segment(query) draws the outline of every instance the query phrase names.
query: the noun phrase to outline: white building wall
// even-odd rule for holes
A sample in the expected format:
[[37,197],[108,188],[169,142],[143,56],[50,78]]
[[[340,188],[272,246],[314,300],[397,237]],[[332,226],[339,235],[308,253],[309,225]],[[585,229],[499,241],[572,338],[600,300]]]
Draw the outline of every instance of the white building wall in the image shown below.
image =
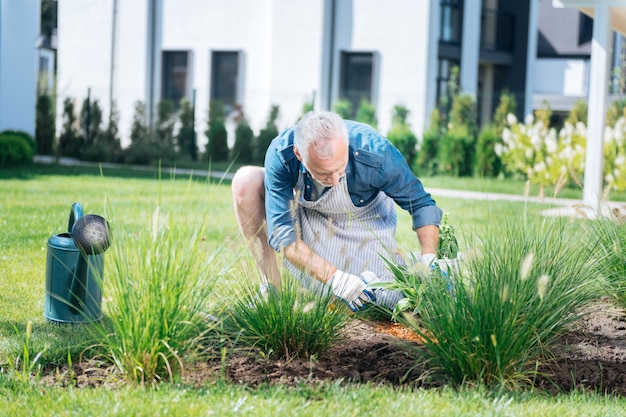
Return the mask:
[[[420,136],[424,128],[424,109],[427,104],[427,92],[429,25],[429,2],[409,0],[394,0],[393,5],[376,0],[354,0],[350,2],[341,2],[339,19],[336,67],[338,72],[340,50],[356,51],[373,51],[378,53],[378,79],[375,84],[374,97],[379,122],[378,127],[385,134],[391,126],[391,119],[396,105],[403,105],[410,110],[408,120],[413,130]],[[337,71],[334,79],[340,79]]]
[[35,132],[35,120],[37,69],[37,55],[36,42],[39,35],[40,17],[40,0],[0,0],[0,131],[9,129],[24,131],[34,136]]
[[[323,107],[321,97],[327,94],[329,55],[329,0],[163,0],[161,41],[163,50],[186,50],[192,53],[191,90],[196,89],[196,129],[200,149],[204,146],[210,91],[211,50],[238,50],[243,54],[239,95],[246,115],[256,133],[265,123],[272,104],[280,107],[279,129],[285,128],[296,122],[305,103],[315,98],[317,108]],[[374,95],[380,130],[385,132],[390,128],[394,105],[403,105],[409,109],[409,122],[419,137],[426,125],[428,74],[429,15],[432,2],[417,2],[413,0],[394,0],[394,8],[377,0],[337,0],[336,41],[333,60],[332,102],[338,98],[340,51],[373,51],[379,56]],[[59,5],[59,104],[67,97],[76,98],[79,107],[91,86],[92,99],[97,99],[107,115],[111,73],[111,31],[114,0],[63,0]],[[115,61],[114,94],[120,116],[119,126],[124,145],[128,144],[135,101],[145,101],[147,25],[147,0],[118,1],[117,40]],[[60,120],[62,108],[60,104],[58,115]]]

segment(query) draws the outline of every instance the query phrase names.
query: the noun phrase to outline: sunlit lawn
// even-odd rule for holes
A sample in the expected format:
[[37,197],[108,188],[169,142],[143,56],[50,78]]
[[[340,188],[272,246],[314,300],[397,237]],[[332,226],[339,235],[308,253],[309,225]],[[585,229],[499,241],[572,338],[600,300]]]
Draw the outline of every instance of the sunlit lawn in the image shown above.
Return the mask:
[[[26,322],[34,321],[32,348],[46,351],[45,361],[57,362],[80,354],[73,346],[75,341],[87,337],[82,326],[51,326],[43,318],[47,239],[52,235],[66,231],[71,204],[76,201],[82,204],[85,212],[103,215],[110,221],[113,230],[122,230],[147,219],[158,205],[182,228],[193,227],[189,219],[203,217],[209,220],[210,230],[206,237],[208,243],[221,250],[221,262],[235,269],[248,255],[244,250],[234,216],[228,183],[210,182],[200,176],[191,180],[186,176],[160,178],[157,170],[137,172],[126,170],[44,167],[39,166],[31,169],[0,169],[0,367],[7,369],[7,358],[20,352]],[[251,389],[218,381],[202,388],[176,386],[157,389],[126,388],[112,391],[107,389],[85,390],[40,387],[16,382],[0,372],[0,415],[247,415],[362,415],[486,415],[625,415],[625,400],[589,394],[570,394],[553,397],[540,394],[497,394],[474,390],[412,390],[349,384],[342,381],[326,387],[312,387],[303,382],[300,388],[273,388]],[[482,233],[486,227],[516,213],[523,203],[440,198],[435,195],[439,205],[448,213],[461,238],[462,250],[469,250],[472,235]],[[497,189],[490,181],[459,181],[460,189],[522,194],[523,184],[512,182],[497,182]],[[399,211],[398,239],[400,246],[409,250],[420,250],[407,214]],[[424,180],[427,187],[449,188],[457,183],[449,179],[435,177]],[[535,203],[526,205],[529,212],[537,215],[549,205]],[[220,283],[223,291],[228,292],[230,283],[227,279]]]

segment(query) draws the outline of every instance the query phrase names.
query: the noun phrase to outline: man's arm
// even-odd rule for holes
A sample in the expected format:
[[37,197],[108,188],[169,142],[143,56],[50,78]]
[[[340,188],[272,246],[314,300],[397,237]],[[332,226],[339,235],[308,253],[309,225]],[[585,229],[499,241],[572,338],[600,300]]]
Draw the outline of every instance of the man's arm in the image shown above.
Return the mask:
[[297,240],[283,249],[282,253],[288,261],[300,270],[310,275],[314,278],[323,283],[327,283],[332,276],[337,270],[337,268],[318,255],[301,239],[297,239]]
[[432,225],[427,225],[416,229],[416,233],[421,247],[421,254],[437,254],[438,241],[439,237],[439,227]]

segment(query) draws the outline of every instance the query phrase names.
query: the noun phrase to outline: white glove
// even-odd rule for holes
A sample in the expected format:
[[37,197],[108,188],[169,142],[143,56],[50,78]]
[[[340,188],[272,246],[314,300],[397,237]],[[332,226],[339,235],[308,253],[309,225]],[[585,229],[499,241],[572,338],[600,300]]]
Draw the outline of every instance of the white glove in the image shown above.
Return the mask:
[[433,266],[433,263],[436,259],[436,255],[432,253],[428,253],[421,255],[420,261],[421,259],[421,261],[425,266],[431,268],[429,267]]
[[[364,279],[358,276],[339,270],[337,270],[330,279],[328,283],[334,295],[346,303],[351,310],[355,312],[364,308],[364,303],[376,300],[375,294],[371,291],[367,289],[368,282]],[[366,271],[362,274],[369,278],[376,277],[374,273]]]

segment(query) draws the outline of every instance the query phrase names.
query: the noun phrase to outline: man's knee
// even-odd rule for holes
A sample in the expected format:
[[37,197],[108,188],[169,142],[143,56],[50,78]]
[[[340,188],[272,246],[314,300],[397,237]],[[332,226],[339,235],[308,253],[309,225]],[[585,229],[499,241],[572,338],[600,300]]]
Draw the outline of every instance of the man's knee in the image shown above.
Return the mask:
[[244,201],[252,199],[263,199],[264,193],[264,168],[256,166],[243,166],[235,174],[232,180],[231,190],[234,198],[237,203],[240,204]]

